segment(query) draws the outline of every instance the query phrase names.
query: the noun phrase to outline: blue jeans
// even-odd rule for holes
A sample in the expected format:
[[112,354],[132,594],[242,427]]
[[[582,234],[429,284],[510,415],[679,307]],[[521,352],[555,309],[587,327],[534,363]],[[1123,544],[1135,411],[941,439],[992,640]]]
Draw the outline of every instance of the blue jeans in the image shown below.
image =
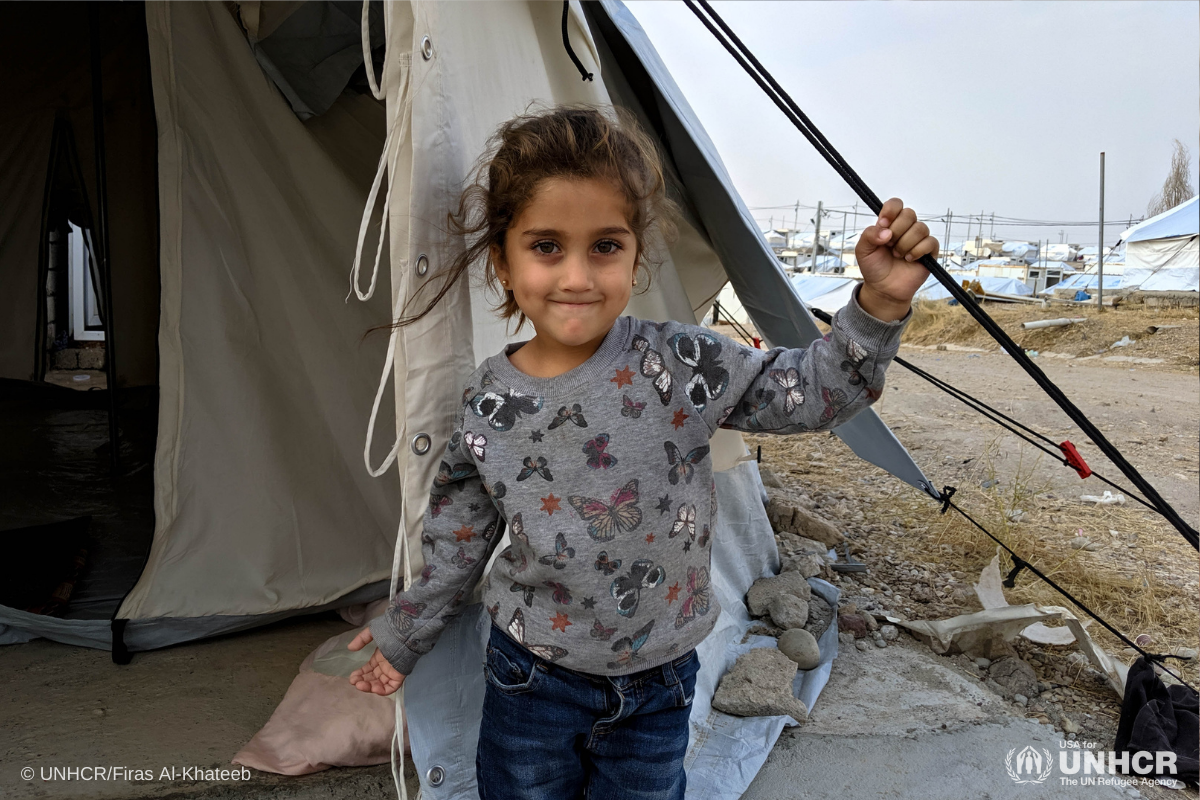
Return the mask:
[[689,718],[699,664],[695,649],[658,667],[623,676],[591,675],[556,666],[530,652],[493,625],[485,661],[486,688],[477,755],[477,782],[482,800],[683,800],[686,780],[683,765],[689,734]]

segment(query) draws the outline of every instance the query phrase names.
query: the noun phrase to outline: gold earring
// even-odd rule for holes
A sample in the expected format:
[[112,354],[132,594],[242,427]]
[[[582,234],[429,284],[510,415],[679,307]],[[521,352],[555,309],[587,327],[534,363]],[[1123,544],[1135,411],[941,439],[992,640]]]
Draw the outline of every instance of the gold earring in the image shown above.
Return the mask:
[[635,273],[633,277],[632,285],[636,286],[638,285],[638,281]]

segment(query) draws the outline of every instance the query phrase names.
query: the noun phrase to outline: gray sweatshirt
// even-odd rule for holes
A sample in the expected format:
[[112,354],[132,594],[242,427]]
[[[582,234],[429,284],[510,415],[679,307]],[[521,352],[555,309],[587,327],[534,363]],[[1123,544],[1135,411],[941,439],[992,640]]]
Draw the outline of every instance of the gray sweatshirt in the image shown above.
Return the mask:
[[471,377],[429,498],[422,539],[426,568],[370,626],[376,646],[400,673],[409,674],[475,586],[506,526],[512,543],[501,552],[487,578],[483,601],[493,621],[516,641],[551,662],[588,674],[621,675],[656,666],[696,646],[715,625],[720,610],[710,585],[710,556],[718,506],[707,442],[718,427],[778,434],[826,430],[845,422],[880,396],[887,364],[895,356],[906,320],[884,324],[860,309],[856,294],[835,316],[831,333],[807,348],[755,350],[700,326],[619,318],[591,359],[554,378],[534,378],[515,369],[508,357],[520,344],[486,360]]

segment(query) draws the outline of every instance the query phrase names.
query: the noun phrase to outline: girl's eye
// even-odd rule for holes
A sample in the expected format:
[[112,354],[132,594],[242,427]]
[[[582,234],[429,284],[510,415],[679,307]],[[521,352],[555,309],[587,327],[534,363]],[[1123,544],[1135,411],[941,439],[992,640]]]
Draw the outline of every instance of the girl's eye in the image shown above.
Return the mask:
[[600,249],[599,252],[604,255],[614,254],[621,249],[620,243],[612,240],[603,240],[597,243],[596,247]]
[[553,241],[548,240],[545,240],[534,243],[533,248],[534,250],[544,255],[549,255],[553,254],[554,250],[557,246]]

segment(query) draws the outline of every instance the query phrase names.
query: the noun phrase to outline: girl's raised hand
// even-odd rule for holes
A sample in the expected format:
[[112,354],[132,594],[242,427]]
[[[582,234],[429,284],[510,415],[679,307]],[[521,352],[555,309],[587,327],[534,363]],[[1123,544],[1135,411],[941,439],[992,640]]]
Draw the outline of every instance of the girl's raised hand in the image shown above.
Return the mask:
[[[349,680],[358,690],[387,696],[398,690],[405,680],[405,676],[397,671],[384,657],[378,647],[368,662],[350,675]],[[365,627],[348,646],[349,651],[357,651],[374,640],[369,629]]]
[[923,256],[930,253],[936,258],[939,251],[938,241],[930,235],[928,227],[917,219],[915,211],[905,207],[899,198],[891,198],[884,204],[876,224],[866,228],[856,245],[855,253],[864,281],[859,297],[860,305],[870,314],[881,320],[890,321],[901,319],[907,314],[913,297],[930,273],[918,261]]

